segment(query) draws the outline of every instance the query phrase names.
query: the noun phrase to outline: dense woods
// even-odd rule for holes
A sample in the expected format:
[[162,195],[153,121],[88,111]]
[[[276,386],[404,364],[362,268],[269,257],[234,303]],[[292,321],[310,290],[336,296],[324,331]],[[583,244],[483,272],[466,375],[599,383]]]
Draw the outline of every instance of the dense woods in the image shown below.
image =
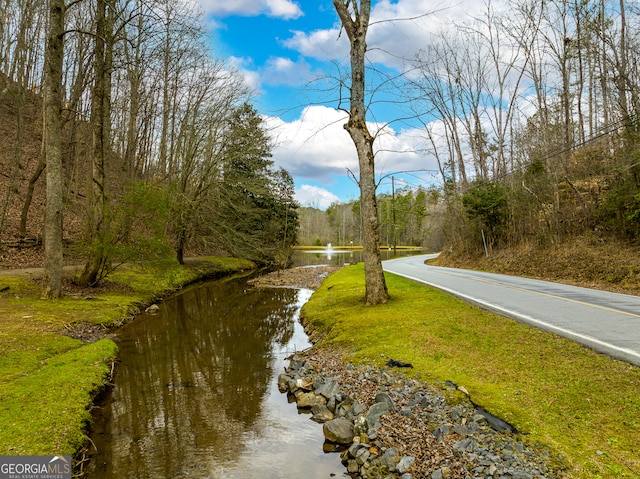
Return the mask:
[[[640,168],[639,155],[640,73],[638,61],[640,54],[640,9],[637,3],[626,0],[558,0],[546,3],[535,0],[510,0],[498,6],[486,1],[483,15],[446,25],[431,41],[422,45],[404,80],[410,84],[397,92],[398,108],[409,102],[415,118],[421,122],[428,147],[424,155],[436,159],[441,183],[414,190],[407,199],[419,203],[412,227],[402,218],[402,194],[391,208],[386,195],[378,196],[379,233],[382,243],[422,244],[431,249],[445,245],[466,255],[484,254],[497,249],[524,244],[545,247],[562,244],[581,236],[597,242],[613,237],[635,244],[640,230]],[[331,228],[329,233],[307,231],[316,216],[305,210],[301,223],[301,240],[341,243],[360,239],[358,202],[329,207],[326,222]]]
[[437,158],[443,186],[443,200],[447,210],[444,231],[448,245],[469,253],[483,250],[483,238],[488,249],[526,243],[547,246],[562,243],[576,236],[589,235],[605,238],[611,235],[635,242],[640,224],[640,165],[638,161],[640,81],[637,58],[640,51],[639,30],[640,12],[637,3],[624,0],[559,0],[551,2],[509,0],[505,14],[498,14],[489,1],[481,18],[469,19],[442,32],[434,42],[423,48],[417,60],[418,73],[413,80],[415,111],[435,111],[436,119],[424,128],[431,147],[429,153]]
[[[60,267],[63,248],[85,262],[77,281],[92,285],[123,261],[173,255],[181,262],[189,252],[222,252],[270,263],[286,261],[288,247],[296,243],[364,244],[361,201],[333,205],[325,212],[309,208],[297,209],[292,176],[272,165],[270,133],[251,103],[251,93],[235,71],[211,54],[204,27],[193,3],[159,0],[51,0],[46,2],[0,0],[0,135],[2,141],[0,183],[0,235],[4,241],[46,243],[46,267],[52,274]],[[441,182],[376,196],[376,216],[366,213],[381,243],[421,245],[433,251],[445,245],[471,255],[520,244],[547,246],[565,243],[578,236],[636,242],[640,226],[640,164],[638,160],[640,92],[640,6],[628,0],[509,0],[506,9],[486,2],[483,15],[448,24],[420,48],[397,93],[398,109],[409,104],[414,118],[420,122],[428,147],[424,154],[436,160]],[[49,274],[43,296],[57,296],[60,278]],[[346,7],[344,19],[353,14],[354,2],[336,2]],[[376,100],[365,90],[366,108]],[[365,63],[366,73],[377,71]]]
[[[202,21],[192,3],[167,0],[56,0],[43,2],[0,0],[0,97],[9,125],[3,128],[3,144],[13,145],[10,151],[2,151],[3,164],[11,166],[3,172],[0,218],[0,233],[3,239],[44,238],[47,274],[42,296],[53,297],[60,295],[60,278],[56,276],[62,261],[63,240],[72,240],[86,264],[77,280],[85,285],[95,284],[122,261],[175,255],[181,263],[186,252],[229,253],[266,263],[285,260],[288,248],[296,241],[297,218],[292,179],[287,172],[273,168],[270,137],[260,115],[251,105],[251,94],[239,75],[210,53]],[[22,210],[20,221],[7,212]],[[44,226],[42,220],[44,197],[47,205]],[[33,146],[34,141],[42,141],[41,152]]]

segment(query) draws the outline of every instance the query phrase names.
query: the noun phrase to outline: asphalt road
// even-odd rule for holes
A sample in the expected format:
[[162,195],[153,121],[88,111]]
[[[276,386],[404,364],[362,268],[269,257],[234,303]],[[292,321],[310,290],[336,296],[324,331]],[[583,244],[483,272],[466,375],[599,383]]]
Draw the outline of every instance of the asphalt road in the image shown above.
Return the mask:
[[383,270],[438,288],[484,308],[569,338],[607,355],[640,366],[640,297],[620,294],[519,277],[461,269],[430,266],[424,264],[425,260],[436,255],[419,255],[383,261]]

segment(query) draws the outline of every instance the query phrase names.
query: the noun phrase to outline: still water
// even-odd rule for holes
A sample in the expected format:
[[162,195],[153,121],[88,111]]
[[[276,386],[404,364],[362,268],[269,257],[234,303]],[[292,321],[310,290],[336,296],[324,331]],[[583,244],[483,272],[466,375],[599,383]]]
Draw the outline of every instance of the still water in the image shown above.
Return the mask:
[[[310,250],[296,250],[294,253],[294,263],[298,266],[324,265],[341,266],[352,263],[363,261],[363,253],[361,249],[341,249],[338,247],[318,247],[318,249]],[[419,249],[413,250],[400,250],[394,251],[391,249],[380,249],[381,260],[385,260],[412,255],[421,254],[425,252]]]
[[277,376],[283,369],[287,355],[310,346],[298,319],[299,310],[312,292],[308,290],[250,288],[242,278],[212,282],[185,290],[160,304],[160,313],[155,315],[144,314],[118,331],[120,359],[113,389],[96,416],[91,437],[98,451],[89,462],[88,477],[93,479],[154,478],[168,479],[189,478],[304,478],[309,479],[345,476],[338,454],[323,454],[323,428],[298,411],[277,388]]

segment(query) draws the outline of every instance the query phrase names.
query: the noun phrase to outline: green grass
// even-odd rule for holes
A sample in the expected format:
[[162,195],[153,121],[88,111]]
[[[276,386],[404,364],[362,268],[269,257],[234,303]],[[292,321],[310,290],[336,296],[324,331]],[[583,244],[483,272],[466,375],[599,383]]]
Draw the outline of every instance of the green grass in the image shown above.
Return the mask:
[[117,347],[112,341],[102,340],[54,356],[44,361],[41,367],[26,374],[0,384],[0,455],[29,455],[74,454],[85,442],[84,426],[90,419],[90,407],[94,392],[100,388],[108,374],[111,360],[117,352]]
[[364,276],[362,264],[343,269],[328,278],[305,306],[302,313],[305,323],[319,335],[326,335],[320,344],[345,348],[350,351],[350,360],[382,365],[389,357],[414,364],[414,373],[434,384],[450,380],[468,390],[473,401],[514,425],[522,432],[522,439],[549,449],[564,458],[568,478],[640,478],[640,368],[600,355],[574,342],[480,309],[432,288],[392,275],[386,275],[391,298],[385,305],[370,307],[364,306]]
[[85,432],[95,394],[102,387],[117,353],[117,346],[110,340],[101,340],[89,345],[64,335],[66,328],[73,323],[86,322],[107,326],[116,326],[148,304],[175,290],[198,280],[255,268],[254,264],[248,261],[229,258],[208,257],[192,260],[182,267],[174,261],[166,261],[122,266],[106,279],[117,286],[102,291],[68,295],[59,300],[41,300],[39,285],[31,279],[18,276],[0,276],[0,455],[33,455],[74,454],[87,440]]

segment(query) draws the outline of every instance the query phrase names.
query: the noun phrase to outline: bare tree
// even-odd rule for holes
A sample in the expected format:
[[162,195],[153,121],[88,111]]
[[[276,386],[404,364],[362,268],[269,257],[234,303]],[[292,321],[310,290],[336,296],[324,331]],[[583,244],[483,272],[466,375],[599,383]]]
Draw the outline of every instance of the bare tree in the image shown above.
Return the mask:
[[41,294],[43,298],[52,299],[62,297],[63,241],[63,198],[62,175],[62,121],[61,116],[62,94],[62,72],[64,45],[64,29],[65,5],[64,0],[49,0],[49,24],[46,47],[45,104],[45,139],[46,177],[47,181],[46,192],[46,203],[44,233],[45,259],[45,266]]
[[366,38],[370,16],[370,0],[332,0],[350,42],[351,77],[350,96],[350,117],[344,128],[349,132],[358,153],[360,176],[359,182],[363,231],[363,255],[365,270],[366,296],[366,304],[373,305],[385,303],[388,299],[388,293],[379,251],[378,220],[376,200],[375,159],[373,148],[374,138],[369,131],[366,122],[365,93],[365,54],[367,49]]

